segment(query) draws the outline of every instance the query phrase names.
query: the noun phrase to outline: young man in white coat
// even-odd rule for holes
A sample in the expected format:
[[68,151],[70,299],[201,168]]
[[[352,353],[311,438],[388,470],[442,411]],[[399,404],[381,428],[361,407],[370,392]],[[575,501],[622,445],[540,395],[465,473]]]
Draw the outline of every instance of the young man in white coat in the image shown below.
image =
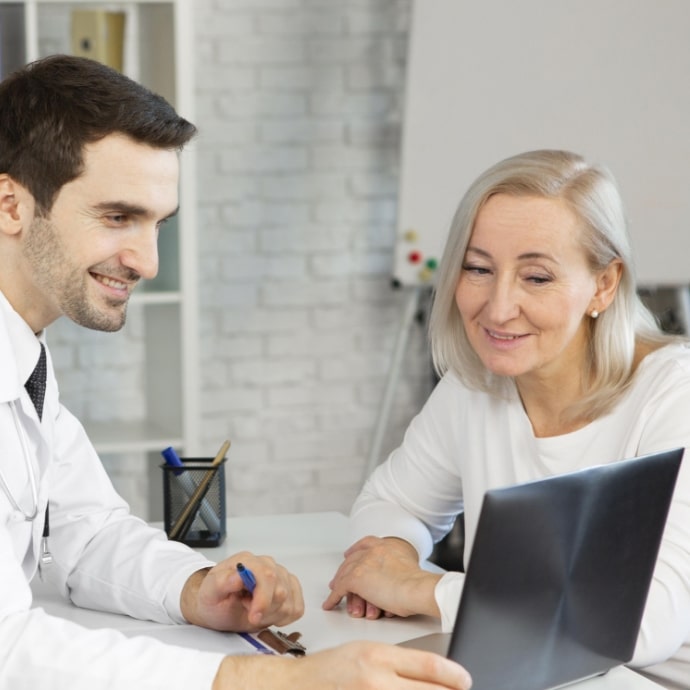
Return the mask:
[[[158,269],[157,242],[159,230],[178,207],[178,152],[197,131],[163,99],[106,66],[79,57],[53,56],[23,68],[0,84],[0,584],[0,690],[83,688],[256,688],[387,688],[403,681],[407,687],[467,689],[470,681],[461,667],[434,655],[383,645],[356,643],[294,661],[277,657],[232,657],[169,646],[143,638],[127,638],[115,630],[92,631],[32,607],[31,581],[40,566],[44,529],[49,516],[49,546],[53,562],[43,564],[44,574],[73,604],[168,623],[190,623],[220,630],[249,631],[292,622],[304,612],[301,588],[295,577],[271,559],[243,552],[216,565],[129,514],[127,504],[116,494],[81,424],[60,404],[45,329],[62,315],[91,330],[116,331],[124,325],[129,296],[140,279],[154,278]],[[25,385],[39,362],[47,377],[44,397],[34,402]],[[235,566],[240,559],[255,572],[258,584],[252,598],[247,597]]]

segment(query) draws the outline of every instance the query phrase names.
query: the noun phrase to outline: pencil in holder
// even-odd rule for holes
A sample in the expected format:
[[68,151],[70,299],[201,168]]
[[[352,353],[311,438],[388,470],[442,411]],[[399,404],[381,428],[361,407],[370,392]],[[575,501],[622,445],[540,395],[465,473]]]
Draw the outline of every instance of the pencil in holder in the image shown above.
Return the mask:
[[[169,537],[193,547],[213,547],[222,544],[226,536],[225,459],[213,468],[209,466],[215,458],[182,458],[184,468],[174,467],[162,463],[164,496],[164,528]],[[189,503],[196,497],[195,506]]]

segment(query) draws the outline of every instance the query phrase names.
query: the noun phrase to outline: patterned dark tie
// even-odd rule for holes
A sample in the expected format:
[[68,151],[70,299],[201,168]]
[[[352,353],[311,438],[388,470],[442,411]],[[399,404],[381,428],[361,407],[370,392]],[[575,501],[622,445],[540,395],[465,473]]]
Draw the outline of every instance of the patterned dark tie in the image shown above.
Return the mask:
[[[46,388],[47,376],[46,354],[44,344],[40,343],[41,349],[38,361],[32,373],[26,382],[25,387],[34,405],[40,421],[42,418],[42,414]],[[47,539],[50,533],[49,520],[49,506],[47,503],[45,514],[42,545],[41,565],[49,565],[52,561],[52,557],[47,547]]]
[[26,382],[25,387],[36,409],[39,419],[42,419],[42,413],[46,388],[47,372],[45,346],[41,343],[41,350],[39,358],[35,368],[28,380]]

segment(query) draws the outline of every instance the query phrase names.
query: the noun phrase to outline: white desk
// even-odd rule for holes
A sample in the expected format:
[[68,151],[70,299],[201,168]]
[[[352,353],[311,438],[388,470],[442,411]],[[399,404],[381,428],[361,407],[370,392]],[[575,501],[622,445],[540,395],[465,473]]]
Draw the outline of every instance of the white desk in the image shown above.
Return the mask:
[[[234,518],[228,519],[228,533],[225,543],[219,548],[200,550],[211,559],[218,560],[241,550],[270,555],[298,576],[304,590],[305,616],[286,628],[286,632],[298,631],[302,633],[301,641],[311,652],[335,646],[349,640],[364,639],[395,643],[440,630],[440,623],[435,619],[422,616],[407,618],[387,618],[374,621],[350,618],[342,608],[335,611],[323,611],[321,605],[328,593],[328,582],[342,560],[342,553],[347,546],[346,529],[347,520],[341,513],[326,513]],[[146,634],[173,644],[225,652],[228,647],[228,634],[187,626],[166,626],[116,615],[80,609],[62,601],[37,580],[34,589],[35,598],[34,605],[43,607],[49,613],[69,619],[91,628],[107,627],[116,628],[128,635]],[[604,676],[571,686],[580,690],[657,690],[661,687],[621,666]]]

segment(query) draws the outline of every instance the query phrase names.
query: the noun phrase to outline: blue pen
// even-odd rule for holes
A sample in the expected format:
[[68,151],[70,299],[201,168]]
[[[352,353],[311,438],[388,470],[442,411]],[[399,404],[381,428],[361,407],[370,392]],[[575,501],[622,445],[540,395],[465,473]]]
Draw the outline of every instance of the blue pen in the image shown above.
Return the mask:
[[236,567],[239,574],[241,578],[245,588],[248,592],[253,593],[256,586],[256,580],[254,575],[251,570],[245,567],[242,563],[238,563]]
[[259,653],[271,655],[275,654],[275,652],[265,646],[250,633],[238,633],[240,637],[244,639],[256,649]]

